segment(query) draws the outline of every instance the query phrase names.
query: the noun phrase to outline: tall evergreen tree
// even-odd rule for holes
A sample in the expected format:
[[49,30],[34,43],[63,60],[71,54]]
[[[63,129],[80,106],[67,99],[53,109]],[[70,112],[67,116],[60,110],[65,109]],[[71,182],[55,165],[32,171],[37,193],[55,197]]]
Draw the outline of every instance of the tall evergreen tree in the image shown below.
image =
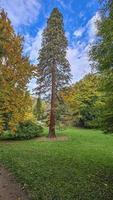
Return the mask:
[[101,16],[101,20],[97,22],[98,33],[97,34],[97,39],[95,43],[93,45],[90,51],[90,57],[94,62],[93,61],[94,66],[96,69],[102,76],[102,88],[104,96],[105,102],[105,106],[103,110],[103,113],[102,118],[104,130],[107,131],[113,132],[113,0],[107,0],[109,1],[102,0],[104,1],[101,0],[102,5]]
[[70,70],[70,66],[68,61],[66,58],[66,54],[67,44],[68,46],[67,40],[65,36],[63,24],[63,17],[62,15],[57,8],[54,8],[47,22],[47,26],[44,30],[43,32],[42,47],[40,51],[38,61],[39,59],[38,69],[37,86],[36,90],[40,92],[39,93],[45,94],[45,93],[50,95],[51,103],[50,116],[49,133],[48,137],[56,137],[55,132],[56,112],[56,106],[57,93],[60,89],[68,84],[69,84],[70,78],[71,77]]

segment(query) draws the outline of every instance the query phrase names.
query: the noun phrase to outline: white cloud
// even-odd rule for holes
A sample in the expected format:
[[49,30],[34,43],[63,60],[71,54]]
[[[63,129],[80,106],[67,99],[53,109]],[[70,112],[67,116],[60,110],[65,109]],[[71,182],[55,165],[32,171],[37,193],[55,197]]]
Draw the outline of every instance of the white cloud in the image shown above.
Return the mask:
[[77,37],[83,36],[82,35],[84,31],[86,33],[87,41],[88,39],[87,43],[85,43],[83,42],[83,38],[80,40],[78,40],[77,44],[75,44],[71,47],[68,48],[67,53],[67,57],[70,63],[71,67],[71,69],[73,77],[73,82],[80,80],[86,74],[92,71],[91,70],[88,54],[90,46],[90,44],[94,42],[96,37],[97,30],[96,21],[101,19],[99,14],[97,11],[96,14],[91,18],[83,29],[81,28],[75,31],[74,34]]
[[0,7],[3,8],[4,8],[4,10],[8,13],[8,17],[9,17],[11,21],[15,28],[16,27],[17,27],[21,25],[28,25],[33,23],[37,18],[38,17],[41,6],[38,0],[0,0]]
[[89,39],[89,41],[90,43],[94,41],[97,33],[97,25],[96,24],[97,20],[101,20],[101,18],[99,12],[96,12],[96,13],[88,22],[86,26],[87,31]]
[[31,61],[35,64],[38,62],[37,60],[39,52],[39,51],[41,47],[42,36],[43,28],[42,29],[38,29],[40,30],[38,31],[36,36],[34,38],[29,35],[28,34],[23,37],[25,37],[25,41],[24,50],[25,54],[29,55]]
[[77,42],[79,43],[75,46],[71,47],[68,48],[67,53],[67,57],[69,61],[71,66],[71,70],[73,77],[73,82],[75,82],[81,79],[82,77],[83,79],[83,76],[91,71],[89,62],[88,53],[89,46],[84,44],[85,43],[81,43]]
[[[41,47],[42,37],[43,28],[39,29],[36,36],[34,37],[32,37],[28,34],[24,36],[25,39],[24,52],[26,54],[29,56],[30,60],[33,64],[37,64],[38,62],[37,58],[38,60],[39,51]],[[36,86],[36,80],[34,77],[30,82],[28,86],[29,86],[30,91],[32,91]]]
[[75,29],[74,35],[77,37],[81,37],[84,32],[85,29],[84,28],[80,28],[76,30]]
[[89,41],[92,42],[93,42],[97,33],[97,25],[96,24],[97,20],[100,20],[101,18],[99,12],[96,12],[96,13],[87,23],[85,27],[81,27],[78,29],[74,31],[74,34],[77,38],[82,36],[84,32],[86,32],[89,38]]

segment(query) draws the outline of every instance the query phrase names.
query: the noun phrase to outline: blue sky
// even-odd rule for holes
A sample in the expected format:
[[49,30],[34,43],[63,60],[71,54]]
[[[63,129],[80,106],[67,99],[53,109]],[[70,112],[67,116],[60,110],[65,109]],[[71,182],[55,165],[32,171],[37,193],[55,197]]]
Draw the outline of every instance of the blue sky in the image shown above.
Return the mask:
[[[99,10],[98,0],[40,0],[0,0],[0,7],[4,8],[7,12],[10,19],[16,32],[22,34],[25,38],[24,53],[30,56],[30,61],[37,64],[37,59],[39,50],[41,46],[42,31],[46,25],[47,18],[48,18],[53,8],[56,7],[62,12],[64,19],[64,26],[67,38],[69,42],[67,52],[67,57],[70,63],[73,77],[73,82],[80,80],[85,74],[91,71],[91,68],[89,64],[88,55],[88,51],[91,43],[94,42],[96,34],[96,27],[95,20],[100,19]],[[35,80],[31,80],[30,88],[35,87]]]

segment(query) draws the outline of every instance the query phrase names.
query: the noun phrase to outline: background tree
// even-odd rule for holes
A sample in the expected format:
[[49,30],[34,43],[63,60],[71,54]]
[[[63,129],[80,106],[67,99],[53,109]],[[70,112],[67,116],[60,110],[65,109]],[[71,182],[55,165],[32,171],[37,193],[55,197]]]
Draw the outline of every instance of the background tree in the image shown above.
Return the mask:
[[71,126],[72,123],[71,122],[72,118],[71,120],[71,113],[68,105],[64,100],[62,97],[62,92],[64,92],[64,88],[63,91],[61,90],[58,95],[57,105],[56,114],[56,124],[58,129],[60,129],[64,128],[68,126]]
[[103,108],[102,120],[103,122],[102,126],[106,132],[107,131],[113,132],[113,0],[109,0],[107,1],[100,1],[102,2],[101,19],[100,21],[97,21],[97,29],[98,27],[97,39],[95,43],[93,45],[90,51],[90,57],[93,62],[93,65],[97,71],[101,74],[102,80],[102,86],[101,88],[103,91],[105,103],[105,105]]
[[18,35],[16,35],[7,16],[7,15],[3,10],[1,11],[0,12],[0,33],[5,39],[6,40],[2,40],[2,45],[0,41],[0,45],[2,46],[2,50],[3,53],[0,58],[0,82],[1,80],[0,89],[0,109],[1,127],[4,129],[8,129],[15,130],[16,128],[17,123],[18,123],[23,120],[24,116],[25,113],[30,103],[30,99],[29,94],[27,90],[27,84],[28,84],[31,77],[32,77],[33,67],[31,66],[27,57],[23,56],[23,38],[22,38]]
[[40,97],[36,98],[38,99],[35,99],[33,106],[33,113],[35,116],[37,120],[41,120],[42,116],[42,102]]
[[87,74],[83,79],[66,89],[62,92],[62,96],[64,100],[65,104],[66,102],[68,106],[71,114],[71,121],[74,123],[71,125],[88,128],[94,127],[98,127],[99,125],[99,121],[101,112],[101,107],[103,104],[101,100],[101,92],[99,91],[100,77],[97,75],[91,74]]
[[37,91],[41,92],[42,94],[46,94],[45,93],[50,95],[51,107],[50,116],[49,133],[49,137],[55,137],[55,131],[56,113],[57,101],[56,103],[57,95],[58,91],[63,87],[69,83],[70,77],[70,66],[68,61],[66,58],[67,40],[65,36],[63,25],[63,19],[62,15],[57,8],[54,8],[47,22],[47,26],[43,32],[42,48],[41,48],[38,60],[39,60],[38,69],[38,73],[37,82],[38,86],[37,87]]

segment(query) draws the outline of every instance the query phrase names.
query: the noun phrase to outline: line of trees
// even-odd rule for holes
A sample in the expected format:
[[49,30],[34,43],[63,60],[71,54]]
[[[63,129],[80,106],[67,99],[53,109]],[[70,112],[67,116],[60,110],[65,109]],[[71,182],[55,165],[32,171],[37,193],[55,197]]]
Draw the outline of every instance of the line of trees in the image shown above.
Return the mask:
[[[23,55],[23,38],[19,35],[16,34],[6,13],[2,9],[0,12],[0,130],[10,130],[15,131],[18,123],[22,122],[25,118],[27,112],[28,116],[30,113],[31,98],[27,89],[27,86],[30,80],[33,76],[33,72],[35,68],[30,64],[28,57]],[[49,137],[56,137],[55,132],[56,117],[57,107],[57,95],[61,88],[68,85],[71,76],[70,71],[70,66],[68,61],[66,58],[67,40],[65,36],[63,24],[63,19],[62,15],[56,7],[52,12],[47,22],[47,27],[44,29],[43,34],[42,47],[39,54],[39,63],[37,67],[38,71],[37,76],[37,85],[36,92],[39,96],[35,105],[34,116],[38,111],[38,120],[40,119],[41,109],[41,105],[40,94],[48,94],[51,104],[50,108],[49,131]]]
[[90,58],[93,62],[93,66],[99,73],[101,77],[101,91],[102,91],[105,104],[103,108],[103,111],[101,116],[102,124],[102,128],[107,132],[113,132],[113,0],[109,0],[107,1],[103,0],[102,2],[101,0],[102,6],[102,8],[100,13],[101,15],[101,20],[99,21],[97,21],[97,29],[98,27],[97,39],[95,43],[93,45],[90,51]]
[[47,22],[47,25],[43,32],[42,42],[42,46],[40,50],[38,59],[39,63],[35,67],[29,63],[29,58],[23,55],[23,38],[19,35],[16,34],[6,13],[2,10],[0,12],[0,131],[10,129],[15,131],[17,124],[21,122],[25,119],[26,113],[32,114],[30,113],[32,109],[30,109],[32,101],[27,86],[35,71],[35,76],[37,79],[37,86],[35,90],[38,97],[33,109],[33,113],[39,121],[42,116],[43,109],[41,108],[42,102],[41,97],[47,97],[50,106],[49,121],[49,132],[48,137],[56,137],[55,128],[56,123],[58,120],[64,122],[69,119],[71,124],[77,126],[89,128],[96,127],[102,128],[107,132],[113,132],[113,0],[109,0],[107,1],[102,1],[101,20],[97,21],[97,29],[98,29],[96,42],[92,46],[89,53],[90,58],[93,62],[93,66],[96,70],[97,74],[88,74],[81,80],[79,82],[68,87],[71,77],[71,72],[70,65],[66,57],[66,53],[68,44],[65,34],[63,21],[63,17],[57,8],[54,8]]

